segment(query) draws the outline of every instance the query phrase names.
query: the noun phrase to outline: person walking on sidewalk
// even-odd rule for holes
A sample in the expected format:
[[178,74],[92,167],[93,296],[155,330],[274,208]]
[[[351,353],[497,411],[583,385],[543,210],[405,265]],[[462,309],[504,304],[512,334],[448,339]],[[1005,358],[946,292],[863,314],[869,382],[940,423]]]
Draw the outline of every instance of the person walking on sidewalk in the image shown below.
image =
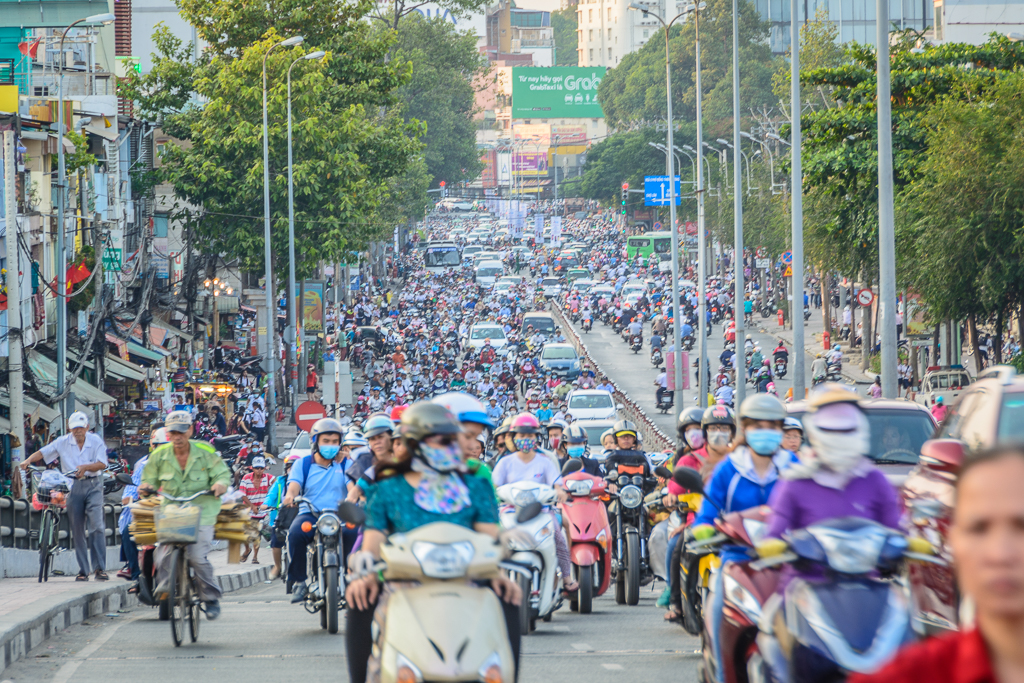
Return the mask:
[[306,388],[307,400],[314,401],[318,382],[318,378],[313,364],[309,364],[307,367]]
[[[262,506],[275,479],[272,475],[266,474],[266,459],[263,455],[252,458],[251,471],[243,477],[239,485],[239,490],[243,495],[243,502],[251,509],[251,519],[260,522],[266,519],[268,513]],[[252,564],[258,564],[258,553],[260,546],[260,536],[257,536],[252,545]],[[250,547],[246,542],[243,546],[242,563],[248,558]]]
[[88,581],[92,572],[99,581],[105,581],[109,578],[105,571],[106,550],[103,505],[103,484],[102,473],[107,465],[106,445],[99,436],[88,431],[89,419],[84,412],[76,411],[68,418],[68,428],[71,433],[60,437],[31,455],[20,464],[23,469],[42,458],[48,464],[60,459],[61,472],[75,471],[77,479],[72,483],[66,509],[70,521],[75,552],[80,569],[76,581]]

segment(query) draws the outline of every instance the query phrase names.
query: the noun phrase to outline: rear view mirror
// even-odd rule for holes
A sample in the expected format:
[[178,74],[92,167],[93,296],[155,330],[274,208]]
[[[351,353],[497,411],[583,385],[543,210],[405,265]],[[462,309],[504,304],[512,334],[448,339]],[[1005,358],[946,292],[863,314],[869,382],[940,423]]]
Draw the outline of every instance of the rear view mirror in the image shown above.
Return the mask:
[[704,494],[703,483],[703,479],[698,471],[685,466],[681,466],[676,468],[672,475],[673,481],[683,488],[694,493]]
[[516,519],[517,524],[523,524],[537,517],[543,511],[543,506],[538,502],[534,501],[521,508],[517,514]]
[[655,468],[655,475],[660,478],[665,479],[673,479],[673,472],[663,465],[662,465]]
[[617,403],[615,407],[616,409],[617,410],[622,411],[624,407],[622,403]]
[[349,524],[360,526],[364,524],[366,517],[365,511],[357,505],[348,501],[344,501],[338,505],[338,515],[341,520]]
[[921,452],[921,463],[930,468],[943,471],[956,472],[962,464],[965,454],[964,443],[956,439],[932,439],[922,443]]
[[583,465],[580,459],[572,458],[563,466],[561,473],[563,477],[583,469]]
[[292,448],[293,444],[293,442],[289,442],[283,445],[283,449],[287,450],[288,449]]

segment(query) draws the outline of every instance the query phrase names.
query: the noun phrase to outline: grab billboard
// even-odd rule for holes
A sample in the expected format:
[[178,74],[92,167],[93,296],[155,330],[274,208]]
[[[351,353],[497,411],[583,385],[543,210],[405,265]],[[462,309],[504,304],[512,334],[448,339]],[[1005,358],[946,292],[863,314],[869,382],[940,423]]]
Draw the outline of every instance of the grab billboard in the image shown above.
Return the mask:
[[603,118],[603,112],[598,101],[598,87],[606,72],[605,67],[513,67],[512,72],[512,118]]

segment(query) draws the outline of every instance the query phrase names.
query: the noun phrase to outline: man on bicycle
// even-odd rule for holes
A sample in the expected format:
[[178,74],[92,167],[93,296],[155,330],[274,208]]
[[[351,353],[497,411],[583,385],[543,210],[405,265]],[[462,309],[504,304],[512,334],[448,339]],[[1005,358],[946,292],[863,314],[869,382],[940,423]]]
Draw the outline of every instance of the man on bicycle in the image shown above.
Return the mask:
[[[231,472],[213,447],[206,442],[189,440],[193,433],[192,416],[188,411],[172,411],[165,420],[165,427],[170,444],[159,447],[150,455],[142,474],[141,494],[158,490],[175,497],[187,497],[208,489],[213,494],[199,497],[192,503],[201,509],[200,526],[196,543],[187,546],[188,561],[193,570],[200,597],[204,603],[208,619],[213,620],[219,616],[221,591],[207,556],[212,547],[215,522],[220,509],[219,497],[225,493],[231,481]],[[163,599],[169,591],[171,548],[162,544],[156,550],[155,559],[158,569],[158,584],[154,594],[157,599]]]
[[[301,503],[299,513],[288,530],[288,547],[290,558],[287,586],[293,592],[292,603],[302,603],[307,593],[307,570],[306,555],[307,547],[314,540],[317,518],[313,510],[319,511],[336,509],[347,493],[347,475],[342,463],[336,460],[341,448],[343,429],[334,418],[323,418],[314,423],[310,431],[311,454],[303,457],[293,465],[288,476],[287,491],[282,504],[289,507],[295,505],[295,498],[301,496],[311,503]],[[302,529],[305,523],[309,523],[309,531]]]

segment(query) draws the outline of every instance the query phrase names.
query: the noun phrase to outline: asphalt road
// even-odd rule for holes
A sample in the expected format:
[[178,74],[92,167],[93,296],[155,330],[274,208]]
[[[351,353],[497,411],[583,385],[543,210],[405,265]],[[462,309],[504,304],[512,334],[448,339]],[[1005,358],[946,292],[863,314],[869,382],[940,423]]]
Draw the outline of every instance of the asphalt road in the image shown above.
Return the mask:
[[[347,679],[343,634],[331,635],[319,629],[319,617],[288,603],[281,581],[245,589],[225,596],[220,620],[202,623],[199,642],[174,648],[168,623],[158,621],[155,610],[144,607],[91,619],[57,634],[4,672],[2,683],[26,681],[37,683],[109,683],[113,681],[143,681],[150,683],[193,681],[216,681],[223,683],[266,681],[339,682]],[[538,622],[537,631],[524,639],[521,681],[604,682],[669,680],[680,683],[696,681],[699,640],[686,634],[679,626],[665,623],[655,601],[664,584],[658,582],[643,589],[639,606],[617,606],[609,593],[596,600],[592,615],[573,614],[565,605],[549,623]]]

